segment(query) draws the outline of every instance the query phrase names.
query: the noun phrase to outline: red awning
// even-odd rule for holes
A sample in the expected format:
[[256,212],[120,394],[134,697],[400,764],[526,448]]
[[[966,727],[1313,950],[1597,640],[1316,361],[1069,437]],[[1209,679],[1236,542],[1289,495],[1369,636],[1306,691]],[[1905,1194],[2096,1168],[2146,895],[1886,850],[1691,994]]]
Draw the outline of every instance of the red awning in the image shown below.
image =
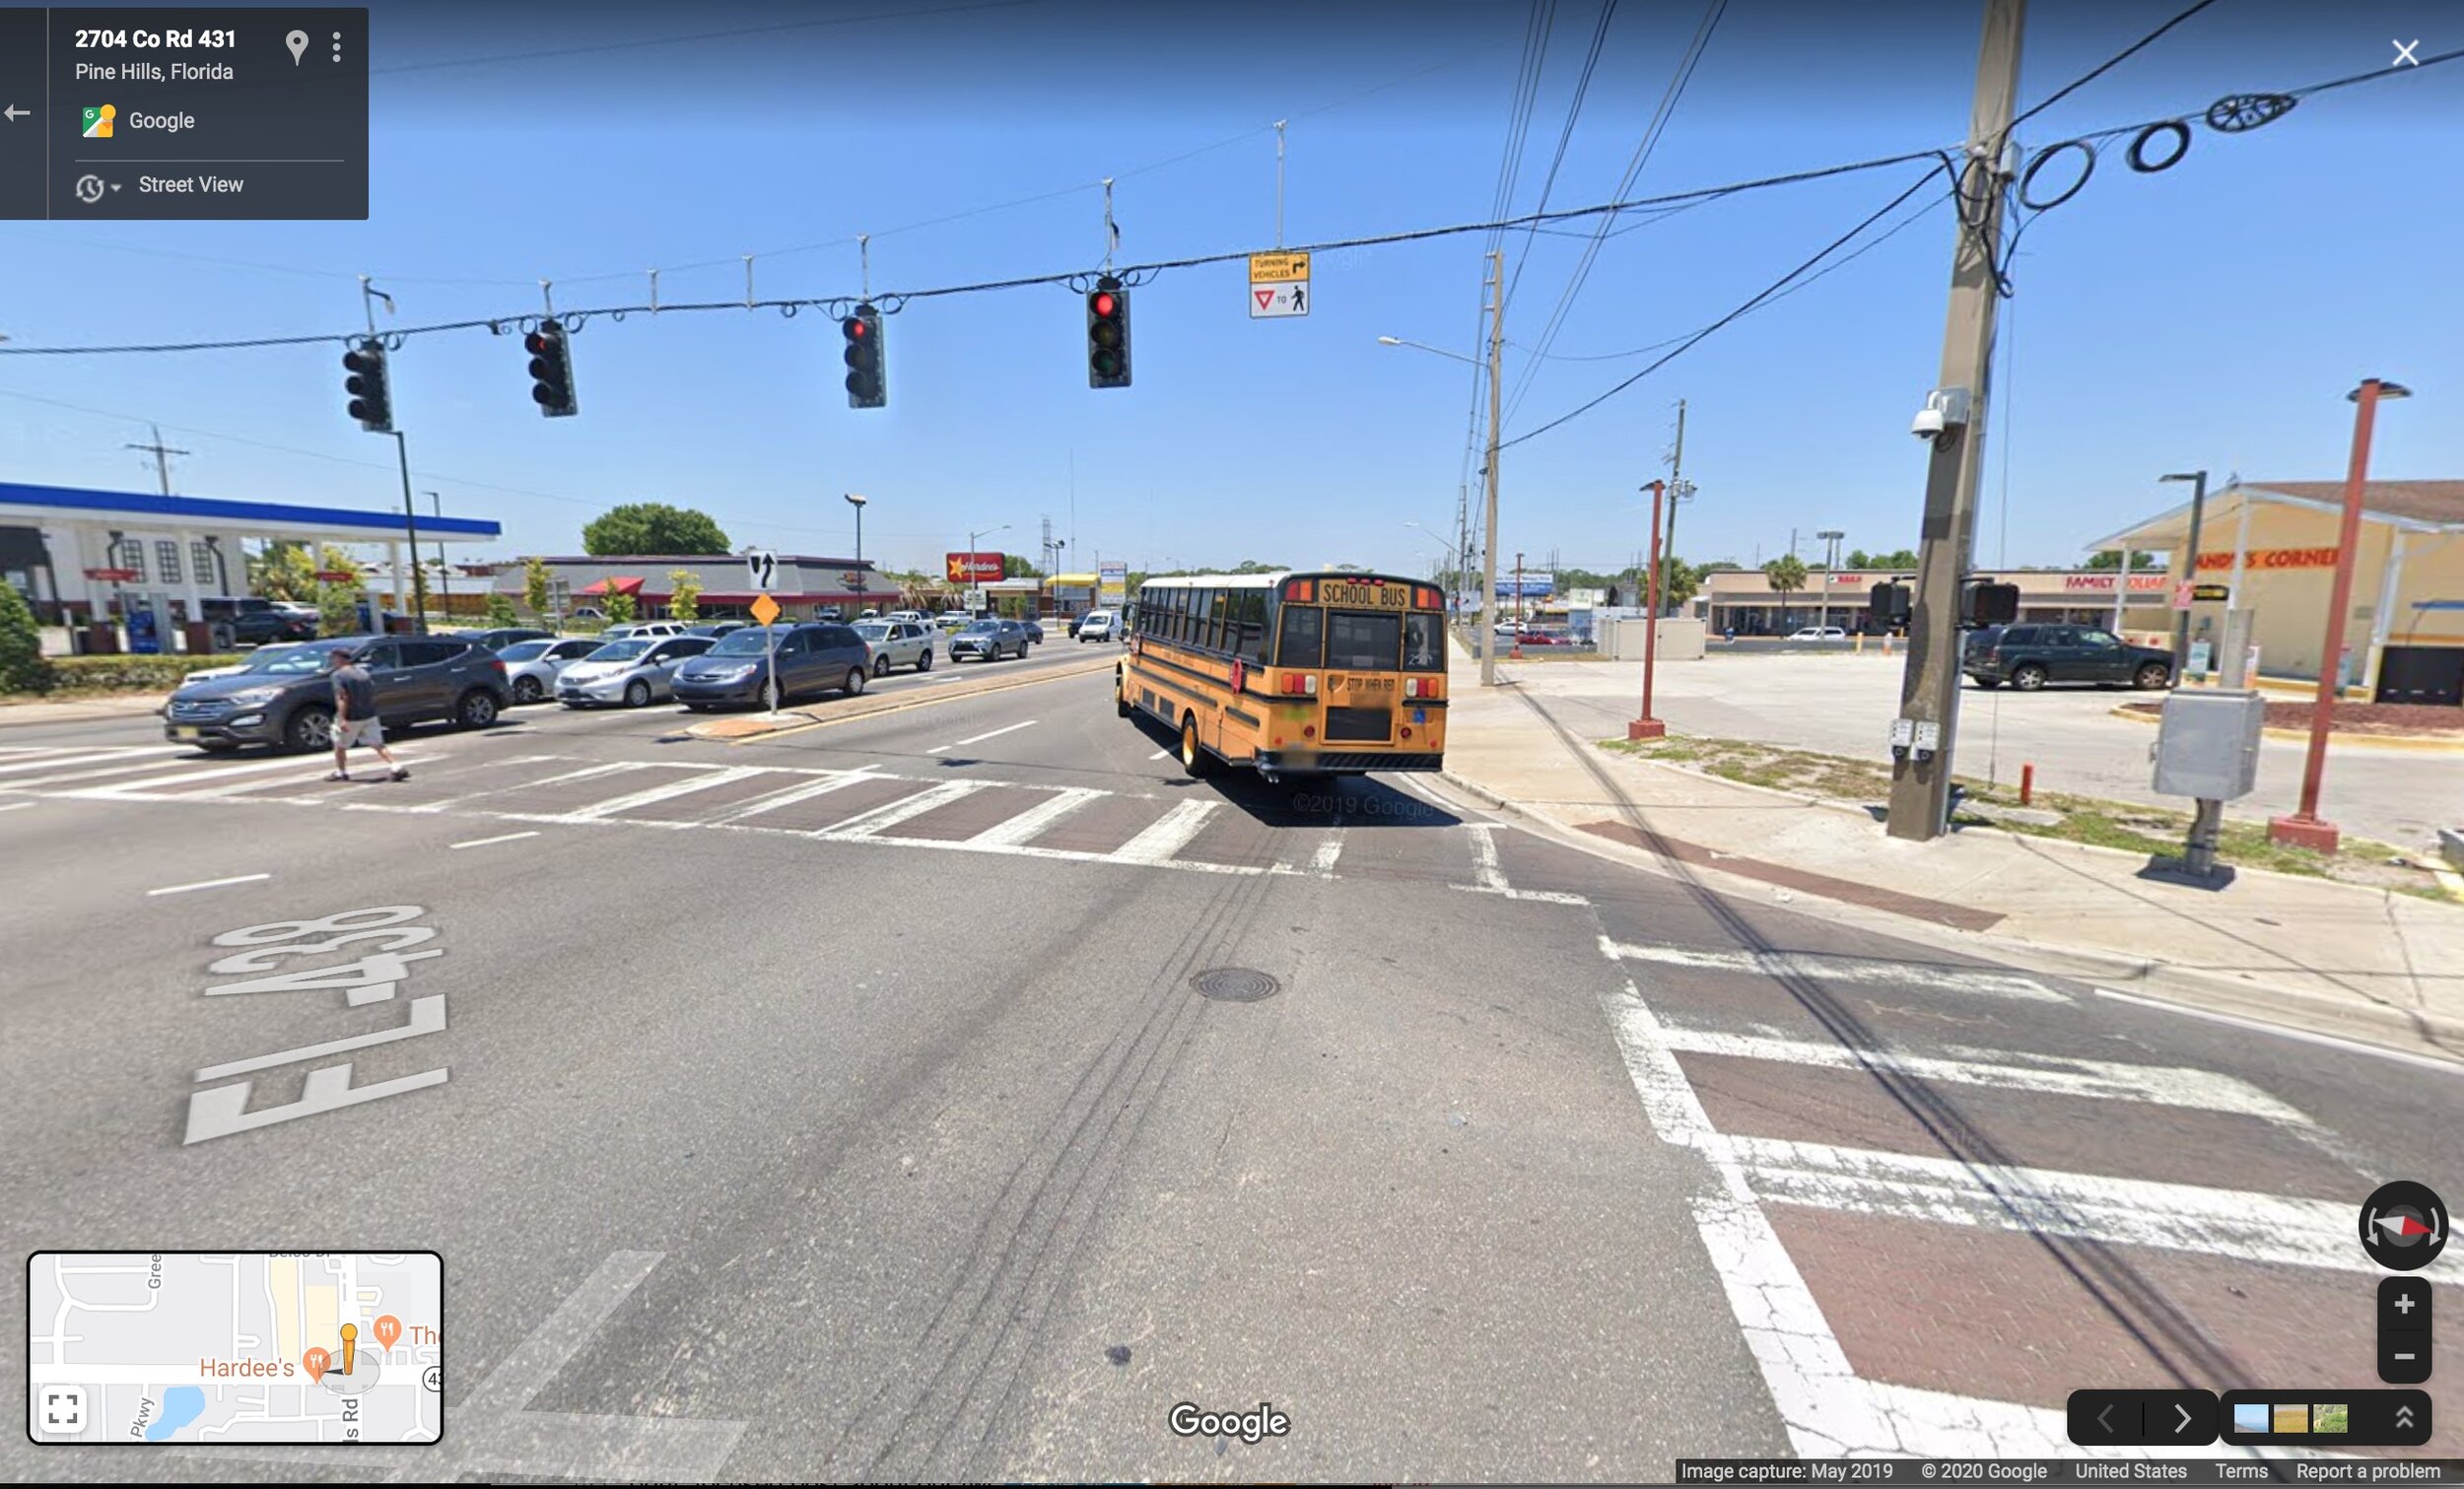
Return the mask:
[[590,596],[603,595],[613,592],[629,595],[639,595],[645,583],[644,577],[616,576],[583,586],[578,593]]

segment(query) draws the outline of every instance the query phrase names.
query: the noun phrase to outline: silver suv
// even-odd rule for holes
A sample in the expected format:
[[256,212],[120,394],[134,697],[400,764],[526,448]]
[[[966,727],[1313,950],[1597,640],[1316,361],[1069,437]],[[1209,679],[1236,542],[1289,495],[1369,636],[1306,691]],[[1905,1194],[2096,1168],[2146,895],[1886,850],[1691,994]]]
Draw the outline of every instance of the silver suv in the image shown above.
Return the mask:
[[994,661],[1004,655],[1027,656],[1030,643],[1027,631],[1020,622],[1009,620],[981,619],[971,622],[950,637],[949,649],[953,663],[970,656],[987,661]]
[[934,655],[934,636],[924,625],[915,622],[881,619],[857,622],[854,628],[869,648],[874,677],[884,676],[895,666],[911,666],[919,672],[929,671]]

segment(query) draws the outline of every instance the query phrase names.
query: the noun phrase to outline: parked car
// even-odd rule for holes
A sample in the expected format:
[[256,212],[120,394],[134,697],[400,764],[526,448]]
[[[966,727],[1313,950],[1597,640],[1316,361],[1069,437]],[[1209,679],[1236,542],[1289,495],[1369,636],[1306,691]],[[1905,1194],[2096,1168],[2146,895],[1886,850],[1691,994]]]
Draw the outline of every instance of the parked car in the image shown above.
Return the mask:
[[937,630],[945,634],[953,633],[972,623],[973,618],[963,611],[944,611],[931,622]]
[[671,621],[650,621],[619,624],[608,628],[600,634],[601,641],[613,641],[645,637],[657,638],[681,637],[687,634],[686,628],[682,623]]
[[820,608],[816,613],[815,619],[816,623],[836,623],[842,621],[842,612],[840,606],[833,605]]
[[1079,618],[1073,625],[1072,635],[1081,643],[1110,641],[1116,639],[1116,618],[1110,611],[1090,611]]
[[952,636],[948,643],[953,664],[968,656],[987,661],[998,660],[1005,653],[1024,658],[1030,643],[1023,626],[1017,621],[984,619],[970,622]]
[[858,622],[854,628],[870,648],[874,677],[886,675],[894,666],[911,666],[919,672],[929,671],[933,661],[935,639],[930,631],[918,623],[875,620]]
[[1961,652],[1963,670],[1968,666],[1979,661],[1984,653],[1992,648],[2007,627],[1998,625],[1978,628],[1963,634]]
[[1791,642],[1811,642],[1845,641],[1848,635],[1843,627],[1806,627],[1795,632],[1787,639]]
[[604,611],[597,607],[585,605],[575,609],[571,614],[578,619],[604,619]]
[[200,599],[200,619],[207,623],[214,649],[221,651],[284,642],[314,640],[318,629],[318,614],[311,608],[304,617],[272,600],[259,597],[209,596]]
[[710,638],[637,635],[606,643],[568,666],[556,678],[556,697],[567,707],[580,709],[608,703],[638,709],[669,695],[672,675],[679,664],[712,648],[715,643]]
[[497,653],[507,663],[512,702],[517,705],[538,704],[554,695],[558,679],[567,668],[599,648],[603,643],[593,638],[534,640],[515,643]]
[[703,711],[721,704],[757,704],[766,701],[769,650],[775,643],[782,703],[818,691],[837,688],[852,697],[860,694],[871,672],[871,653],[864,640],[850,626],[832,623],[803,623],[740,629],[677,669],[671,684],[674,697],[689,710]]
[[716,640],[748,627],[750,622],[731,620],[715,621],[687,626],[686,635],[707,637]]
[[922,611],[908,609],[889,612],[880,619],[896,622],[909,622],[925,625],[929,625],[929,618]]
[[2165,687],[2174,679],[2175,659],[2171,650],[2131,644],[2105,630],[2088,626],[2020,624],[2005,627],[1983,649],[1964,652],[1961,669],[1982,688],[1996,688],[2007,682],[2019,691],[2034,691],[2053,683],[2088,683],[2109,686],[2128,684],[2147,691]]
[[1033,619],[1027,619],[1020,622],[1030,644],[1039,644],[1045,640],[1043,630],[1039,622]]
[[259,650],[238,674],[184,681],[164,707],[166,738],[216,753],[257,743],[295,751],[329,749],[332,744],[334,652],[350,648],[374,681],[382,724],[391,728],[429,719],[449,718],[461,727],[485,727],[497,721],[510,696],[503,658],[467,642],[446,638],[381,637],[364,635]]
[[507,647],[519,643],[554,639],[554,633],[533,626],[490,629],[477,632],[457,632],[452,634],[455,638],[470,641],[490,650],[502,653]]

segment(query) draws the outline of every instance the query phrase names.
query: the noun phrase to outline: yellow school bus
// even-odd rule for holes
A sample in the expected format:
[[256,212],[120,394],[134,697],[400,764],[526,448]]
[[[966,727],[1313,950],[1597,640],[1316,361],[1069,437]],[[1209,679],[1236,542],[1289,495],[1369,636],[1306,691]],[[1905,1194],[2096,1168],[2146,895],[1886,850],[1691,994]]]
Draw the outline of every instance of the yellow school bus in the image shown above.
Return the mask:
[[1142,712],[1176,731],[1183,768],[1198,777],[1222,764],[1253,769],[1268,779],[1388,771],[1437,771],[1442,765],[1446,715],[1446,620],[1439,587],[1404,577],[1354,572],[1191,575],[1150,579],[1137,590],[1128,652],[1116,669],[1116,708],[1123,718]]

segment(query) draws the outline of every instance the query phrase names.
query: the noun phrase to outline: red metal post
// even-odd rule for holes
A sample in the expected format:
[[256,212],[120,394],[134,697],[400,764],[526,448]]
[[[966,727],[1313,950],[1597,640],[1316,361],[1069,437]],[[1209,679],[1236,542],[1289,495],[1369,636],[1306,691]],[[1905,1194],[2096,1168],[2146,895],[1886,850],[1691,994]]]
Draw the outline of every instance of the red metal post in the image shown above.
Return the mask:
[[1662,505],[1667,483],[1656,479],[1648,484],[1654,498],[1648,579],[1646,583],[1647,607],[1646,641],[1640,716],[1628,724],[1629,741],[1664,738],[1667,732],[1665,723],[1653,716],[1653,694],[1657,649],[1657,620],[1661,603],[1662,578],[1661,532]]
[[2032,804],[2033,768],[2032,764],[2023,764],[2019,789],[2019,803],[2023,808]]
[[2340,844],[2340,831],[2333,824],[2318,820],[2317,811],[2333,710],[2341,684],[2343,651],[2357,562],[2368,451],[2382,385],[2380,378],[2363,379],[2356,393],[2357,412],[2335,572],[2299,805],[2295,814],[2270,820],[2270,841],[2335,853]]

